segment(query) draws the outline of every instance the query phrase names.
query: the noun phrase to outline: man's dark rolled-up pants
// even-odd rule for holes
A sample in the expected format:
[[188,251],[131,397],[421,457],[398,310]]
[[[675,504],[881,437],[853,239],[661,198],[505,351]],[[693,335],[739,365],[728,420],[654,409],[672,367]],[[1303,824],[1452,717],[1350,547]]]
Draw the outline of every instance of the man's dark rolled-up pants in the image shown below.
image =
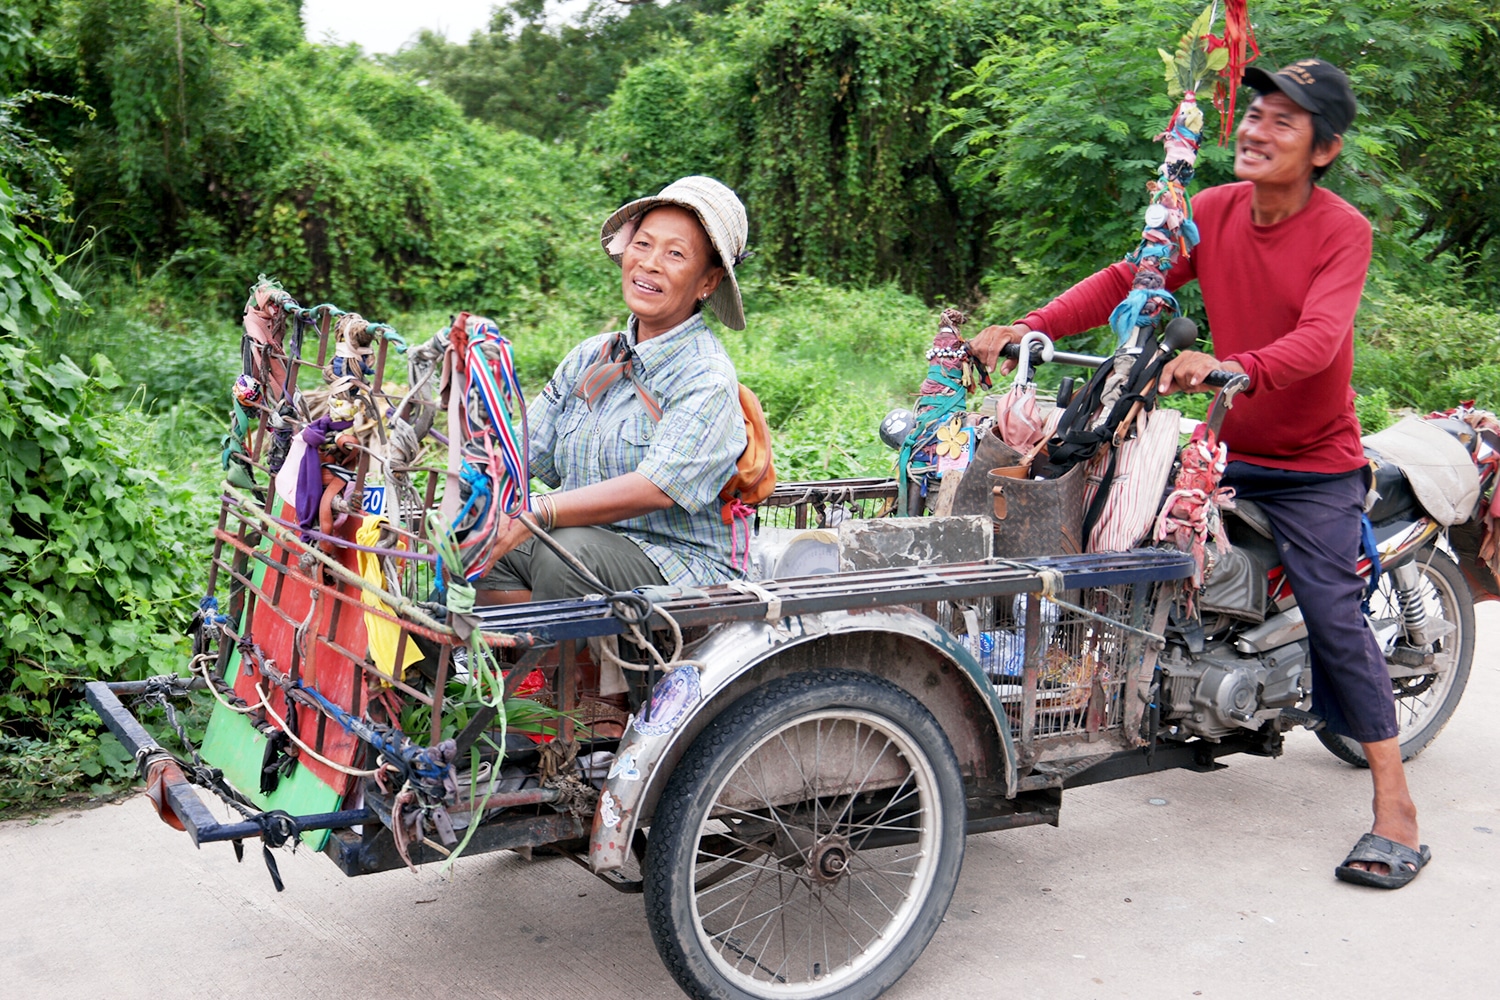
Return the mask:
[[1365,582],[1356,572],[1361,550],[1361,518],[1369,481],[1367,467],[1340,475],[1287,471],[1236,461],[1229,464],[1221,484],[1235,489],[1237,497],[1255,502],[1267,514],[1284,569],[1308,627],[1313,683],[1311,712],[1325,720],[1328,730],[1367,744],[1397,736],[1398,730],[1392,686],[1383,653],[1360,608]]

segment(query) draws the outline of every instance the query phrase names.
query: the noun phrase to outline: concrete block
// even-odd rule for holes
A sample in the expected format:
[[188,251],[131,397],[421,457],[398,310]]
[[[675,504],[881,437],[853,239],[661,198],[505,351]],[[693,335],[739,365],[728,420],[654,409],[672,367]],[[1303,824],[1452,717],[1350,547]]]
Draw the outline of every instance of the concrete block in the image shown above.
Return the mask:
[[992,533],[991,522],[988,516],[971,515],[946,517],[896,517],[848,520],[839,525],[840,571],[879,569],[902,566],[924,566],[981,560],[990,556]]

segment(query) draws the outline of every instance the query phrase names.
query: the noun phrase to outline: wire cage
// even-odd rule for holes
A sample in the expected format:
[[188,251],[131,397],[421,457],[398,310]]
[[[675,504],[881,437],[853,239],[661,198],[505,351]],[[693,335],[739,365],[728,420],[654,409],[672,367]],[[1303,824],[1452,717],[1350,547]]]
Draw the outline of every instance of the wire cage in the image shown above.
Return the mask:
[[[1124,695],[1128,679],[1146,652],[1142,632],[1152,622],[1157,598],[1154,585],[1127,585],[1067,592],[1054,601],[1038,595],[978,599],[961,603],[940,602],[922,609],[945,629],[960,637],[993,684],[1014,736],[1030,738],[1082,736],[1120,728],[1125,720]],[[885,517],[896,512],[897,481],[871,478],[782,484],[759,508],[756,527],[804,529],[836,527],[844,519]],[[1033,623],[1038,637],[1032,660],[1032,678],[1027,678],[1027,616],[1032,600],[1037,603]]]
[[756,528],[806,529],[813,528],[835,528],[842,520],[885,517],[895,510],[898,492],[896,480],[872,477],[808,482],[780,483],[772,494],[757,507]]
[[[1015,738],[1069,737],[1118,729],[1125,721],[1125,690],[1146,652],[1143,631],[1150,625],[1156,602],[1156,588],[1147,584],[1070,591],[1053,600],[1035,593],[1003,598],[984,598],[966,605],[938,609],[940,622],[960,637],[992,683]],[[1031,630],[1037,637],[1028,649]]]

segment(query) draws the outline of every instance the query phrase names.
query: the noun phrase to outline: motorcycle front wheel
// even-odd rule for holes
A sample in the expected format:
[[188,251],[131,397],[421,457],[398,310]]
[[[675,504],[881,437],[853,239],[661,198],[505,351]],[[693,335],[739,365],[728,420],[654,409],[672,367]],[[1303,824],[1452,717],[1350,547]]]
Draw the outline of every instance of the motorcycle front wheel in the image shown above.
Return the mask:
[[[1411,760],[1436,738],[1458,705],[1469,677],[1475,642],[1472,592],[1454,560],[1441,550],[1429,545],[1415,556],[1421,572],[1416,593],[1429,619],[1438,618],[1455,626],[1451,632],[1431,645],[1433,673],[1392,679],[1402,760]],[[1392,577],[1385,573],[1371,599],[1371,614],[1376,619],[1401,619],[1402,611]],[[1319,731],[1316,736],[1331,753],[1353,766],[1368,767],[1361,745],[1348,737]]]

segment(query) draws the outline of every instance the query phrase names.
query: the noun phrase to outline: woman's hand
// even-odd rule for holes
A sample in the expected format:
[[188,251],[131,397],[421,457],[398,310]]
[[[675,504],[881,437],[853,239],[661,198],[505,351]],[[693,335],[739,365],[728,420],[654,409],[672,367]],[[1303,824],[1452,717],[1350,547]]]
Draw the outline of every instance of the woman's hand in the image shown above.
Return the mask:
[[511,517],[495,542],[495,558],[497,559],[504,556],[531,537],[531,533],[519,517]]
[[[1018,344],[1026,333],[1030,332],[1029,328],[1023,323],[1008,325],[992,325],[985,328],[970,341],[970,347],[987,369],[994,371],[1004,348],[1012,344]],[[1015,369],[1017,362],[1010,359],[1005,359],[999,374],[1008,374]]]
[[1211,371],[1220,370],[1244,374],[1242,366],[1232,361],[1220,361],[1210,354],[1196,351],[1182,351],[1163,367],[1158,383],[1158,395],[1167,395],[1178,392],[1202,392],[1215,391],[1213,387],[1203,385],[1203,380]]
[[575,489],[547,494],[546,504],[551,508],[551,526],[555,528],[613,524],[672,507],[675,502],[654,483],[639,473],[631,472],[597,483]]

